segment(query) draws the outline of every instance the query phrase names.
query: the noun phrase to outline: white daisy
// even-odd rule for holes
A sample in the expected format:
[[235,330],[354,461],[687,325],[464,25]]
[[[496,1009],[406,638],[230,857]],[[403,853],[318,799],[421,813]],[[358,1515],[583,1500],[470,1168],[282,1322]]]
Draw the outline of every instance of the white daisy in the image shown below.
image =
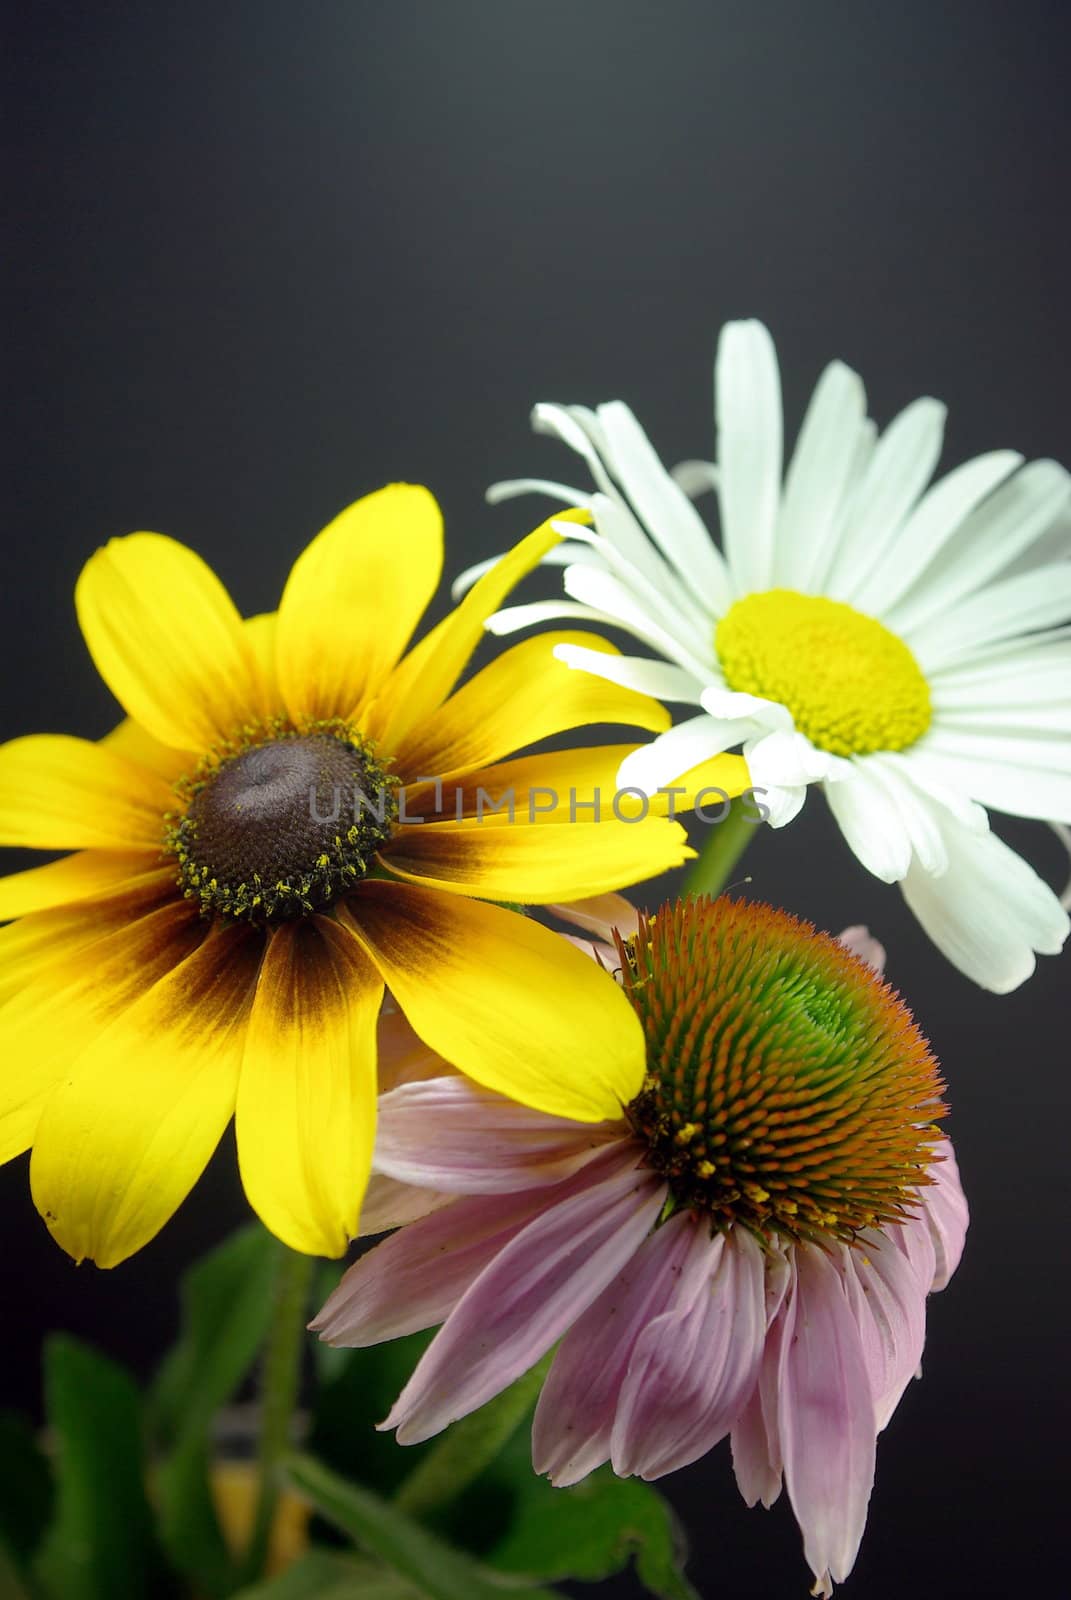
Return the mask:
[[[1057,954],[1070,929],[1061,903],[1027,863],[990,832],[985,806],[1028,818],[1071,823],[1071,479],[1061,466],[1004,450],[976,457],[927,488],[941,452],[945,407],[928,397],[910,404],[879,437],[859,376],[837,361],[821,374],[782,482],[782,407],[776,351],[763,325],[749,320],[724,327],[716,359],[717,465],[690,461],[668,473],[629,408],[617,400],[596,409],[537,405],[532,422],[584,457],[596,485],[593,493],[537,478],[498,484],[488,494],[493,502],[533,490],[591,510],[594,527],[561,526],[567,540],[551,554],[570,597],[500,610],[487,624],[497,634],[564,616],[620,627],[661,658],[608,656],[566,644],[555,651],[565,662],[663,699],[699,709],[626,760],[618,781],[654,791],[719,751],[741,747],[776,828],[796,817],[810,784],[820,783],[847,842],[863,865],[886,882],[897,882],[926,932],[958,968],[987,989],[1007,993],[1031,975],[1036,953]],[[716,544],[691,501],[707,487],[717,494],[722,546]]]

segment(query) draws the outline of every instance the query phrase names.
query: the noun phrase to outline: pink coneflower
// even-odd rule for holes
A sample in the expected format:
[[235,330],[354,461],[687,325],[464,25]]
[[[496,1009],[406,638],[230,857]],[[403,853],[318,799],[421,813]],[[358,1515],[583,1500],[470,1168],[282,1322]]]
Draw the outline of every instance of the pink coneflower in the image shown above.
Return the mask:
[[422,1441],[492,1398],[558,1345],[533,1421],[533,1465],[559,1486],[575,1483],[607,1460],[619,1474],[655,1478],[695,1460],[728,1434],[744,1500],[772,1505],[785,1481],[820,1596],[852,1570],[874,1477],[875,1443],[921,1359],[927,1294],[946,1285],[962,1251],[968,1216],[951,1147],[933,1124],[944,1114],[937,1063],[903,1003],[861,956],[880,959],[880,947],[856,929],[843,944],[770,907],[700,900],[670,905],[616,941],[616,969],[647,1035],[647,1079],[619,1121],[586,1126],[526,1109],[457,1076],[406,1083],[381,1096],[372,1228],[410,1222],[352,1266],[314,1325],[329,1343],[365,1346],[443,1323],[384,1424],[404,1443]]

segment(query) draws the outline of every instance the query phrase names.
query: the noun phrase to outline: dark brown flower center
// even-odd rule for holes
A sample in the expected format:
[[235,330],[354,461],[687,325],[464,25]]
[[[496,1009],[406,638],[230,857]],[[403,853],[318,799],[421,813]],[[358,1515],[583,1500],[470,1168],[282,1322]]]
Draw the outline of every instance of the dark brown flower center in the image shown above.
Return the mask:
[[185,815],[168,830],[167,845],[179,860],[181,883],[187,896],[198,899],[204,914],[263,921],[302,915],[329,904],[368,873],[377,849],[390,837],[396,809],[391,780],[368,746],[332,731],[282,737],[241,750],[197,780]]

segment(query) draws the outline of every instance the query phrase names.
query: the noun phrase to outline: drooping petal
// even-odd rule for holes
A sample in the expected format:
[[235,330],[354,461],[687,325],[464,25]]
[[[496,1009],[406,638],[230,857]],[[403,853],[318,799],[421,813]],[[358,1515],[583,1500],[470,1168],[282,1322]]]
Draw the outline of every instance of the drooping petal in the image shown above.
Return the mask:
[[[694,1219],[682,1211],[646,1238],[610,1284],[570,1328],[557,1351],[537,1405],[532,1432],[533,1467],[559,1487],[575,1483],[610,1458],[611,1437],[620,1394],[638,1337],[678,1293],[679,1279],[693,1253]],[[691,1280],[698,1275],[692,1265]]]
[[862,1537],[874,1474],[876,1430],[869,1378],[858,1329],[836,1267],[818,1245],[798,1244],[794,1250],[795,1284],[789,1315],[792,1324],[780,1348],[778,1422],[787,1491],[803,1535],[806,1558],[819,1584],[830,1577],[841,1582],[851,1570]]
[[890,883],[902,880],[908,872],[912,861],[911,842],[901,814],[888,794],[868,771],[864,760],[839,764],[835,776],[825,783],[825,792],[830,808],[850,848],[865,867],[884,882]]
[[935,1147],[936,1160],[930,1170],[932,1184],[922,1193],[922,1213],[930,1233],[935,1252],[935,1267],[931,1293],[944,1289],[957,1268],[963,1252],[969,1220],[969,1210],[960,1179],[958,1166],[951,1142],[943,1139]]
[[248,1199],[268,1227],[293,1249],[339,1257],[357,1231],[363,1195],[370,1170],[376,1117],[375,1027],[383,991],[382,980],[356,940],[329,918],[319,916],[284,924],[270,937],[253,1004],[238,1090],[236,1125],[239,1164]]
[[735,588],[743,594],[769,589],[774,559],[774,540],[780,502],[783,424],[780,381],[776,353],[768,331],[761,323],[752,320],[726,324],[719,341],[715,369],[717,429],[718,490],[724,548]]
[[83,739],[58,735],[30,735],[0,746],[0,844],[45,849],[80,849],[125,850],[162,846],[165,813],[175,805],[170,786],[148,769],[117,754],[105,746]]
[[205,937],[195,910],[184,902],[172,903],[171,884],[162,876],[135,885],[107,901],[33,914],[0,931],[0,1057],[5,1065],[0,1084],[0,1162],[20,1153],[31,1145],[43,1105],[80,1052],[159,979],[183,962]]
[[386,1232],[411,1224],[452,1202],[455,1196],[399,1181],[373,1171],[363,1199],[358,1226],[358,1237],[367,1237]]
[[575,1191],[540,1213],[500,1251],[463,1296],[418,1365],[383,1426],[397,1428],[399,1443],[420,1442],[486,1402],[535,1364],[624,1266],[652,1226],[666,1191],[653,1172],[637,1168],[637,1154],[630,1142],[612,1148],[586,1166],[574,1181]]
[[782,1347],[786,1338],[791,1337],[789,1294],[794,1282],[794,1273],[789,1259],[781,1248],[771,1247],[767,1252],[764,1288],[766,1317],[766,1339],[757,1381],[731,1432],[732,1462],[739,1490],[748,1507],[760,1502],[769,1509],[781,1493],[783,1468],[778,1421],[779,1378]]
[[573,644],[559,644],[555,650],[555,658],[573,669],[590,672],[620,686],[657,699],[698,705],[704,681],[681,667],[641,657],[628,657]]
[[1058,898],[1028,864],[992,833],[973,833],[953,818],[940,818],[949,864],[944,876],[935,879],[913,864],[902,884],[903,896],[928,935],[960,971],[984,988],[1007,994],[1027,979],[1035,969],[1035,953],[1058,954],[1071,930],[1071,923]]
[[699,1257],[700,1281],[691,1284],[687,1267],[681,1274],[677,1292],[667,1309],[647,1325],[637,1341],[621,1391],[612,1437],[612,1459],[616,1472],[656,1478],[696,1460],[728,1434],[743,1411],[757,1381],[766,1335],[763,1252],[753,1237],[741,1228],[712,1242],[701,1227],[696,1229],[691,1253]]
[[580,644],[602,653],[617,654],[613,647],[595,635],[578,633],[544,633],[508,649],[454,694],[421,731],[414,730],[404,749],[404,770],[406,777],[442,775],[491,763],[513,751],[563,731],[596,723],[621,723],[657,732],[669,727],[670,715],[654,699],[587,673],[575,671],[554,657],[555,647],[563,643]]
[[411,885],[368,880],[350,902],[354,930],[366,944],[387,985],[419,1035],[436,1051],[479,1083],[547,1113],[592,1123],[614,1118],[639,1090],[644,1072],[644,1046],[640,1023],[613,981],[559,937],[512,911]]
[[477,1196],[454,1199],[394,1233],[354,1263],[310,1326],[329,1344],[364,1348],[442,1323],[485,1267],[547,1204],[545,1191],[529,1190],[510,1196]]
[[88,1257],[104,1268],[116,1265],[151,1240],[180,1204],[202,1172],[232,1114],[245,1029],[262,941],[256,930],[231,928],[210,934],[186,960],[166,974],[88,1045],[47,1101],[36,1130],[30,1172],[34,1201],[56,1240],[77,1262]]
[[853,1248],[841,1247],[836,1254],[847,1298],[859,1331],[864,1362],[868,1371],[878,1432],[887,1425],[905,1388],[919,1367],[925,1336],[925,1303],[930,1278],[923,1282],[909,1257],[888,1237],[876,1232],[861,1236]]
[[559,1183],[592,1158],[602,1146],[621,1139],[624,1125],[618,1122],[589,1125],[549,1116],[509,1100],[462,1077],[452,1076],[402,1086],[380,1097],[375,1169],[405,1183],[420,1183],[440,1191],[464,1194],[506,1193]]
[[202,560],[183,545],[155,533],[138,533],[112,540],[89,559],[75,588],[79,622],[98,671],[125,710],[157,740],[183,750],[204,751],[249,723],[272,712],[240,616],[221,583]]
[[60,906],[106,897],[145,875],[159,873],[159,851],[87,850],[63,857],[53,862],[0,878],[0,922]]
[[339,514],[306,548],[292,568],[279,606],[275,643],[276,670],[286,705],[293,719],[350,717],[376,692],[398,661],[439,583],[443,553],[442,516],[434,499],[424,487],[394,483],[357,501]]

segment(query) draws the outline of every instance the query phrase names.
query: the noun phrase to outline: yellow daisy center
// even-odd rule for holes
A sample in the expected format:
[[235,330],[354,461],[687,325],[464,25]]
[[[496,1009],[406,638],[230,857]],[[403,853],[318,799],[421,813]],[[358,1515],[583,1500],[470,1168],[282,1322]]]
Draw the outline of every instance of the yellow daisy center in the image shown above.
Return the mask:
[[180,819],[169,818],[164,844],[179,862],[179,881],[187,898],[197,898],[204,915],[264,922],[304,915],[329,905],[369,873],[377,849],[390,837],[397,810],[390,778],[367,745],[355,735],[332,728],[300,733],[293,731],[256,742],[212,762],[185,786],[189,804]]
[[715,645],[728,687],[783,704],[791,713],[797,728],[817,747],[841,756],[907,748],[927,731],[932,717],[929,686],[910,648],[879,621],[842,602],[781,589],[750,594],[734,603],[717,625]]
[[646,1149],[646,1161],[668,1181],[672,1205],[709,1216],[713,1227],[745,1226],[762,1236],[851,1239],[862,1229],[898,1220],[911,1211],[932,1159],[936,1119],[945,1114],[937,1063],[905,1004],[877,975],[832,938],[772,907],[693,898],[665,907],[619,947],[623,987],[644,1028],[647,1048],[647,1080],[626,1114]]

